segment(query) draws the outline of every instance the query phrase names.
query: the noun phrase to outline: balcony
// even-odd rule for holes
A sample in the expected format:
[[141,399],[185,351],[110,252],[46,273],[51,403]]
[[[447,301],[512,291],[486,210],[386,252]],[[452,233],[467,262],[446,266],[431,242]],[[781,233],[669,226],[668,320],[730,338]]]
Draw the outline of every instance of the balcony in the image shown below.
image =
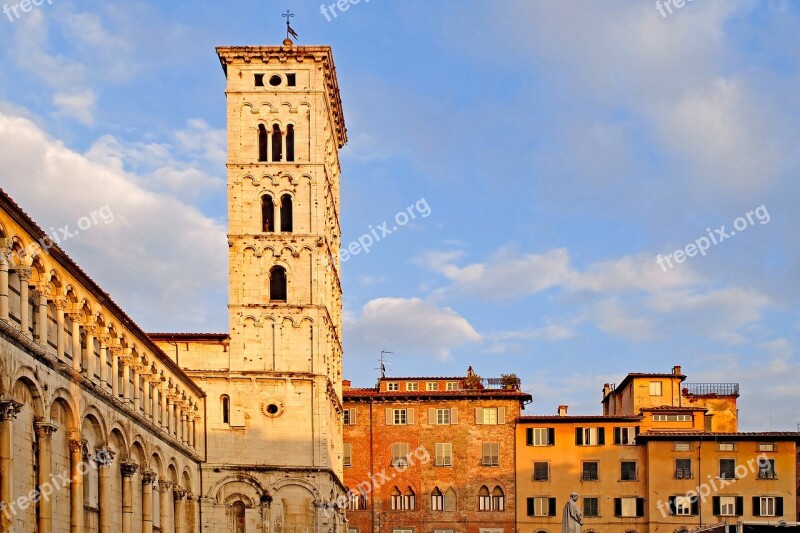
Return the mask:
[[683,395],[710,396],[739,396],[739,383],[687,383],[683,385],[682,390]]

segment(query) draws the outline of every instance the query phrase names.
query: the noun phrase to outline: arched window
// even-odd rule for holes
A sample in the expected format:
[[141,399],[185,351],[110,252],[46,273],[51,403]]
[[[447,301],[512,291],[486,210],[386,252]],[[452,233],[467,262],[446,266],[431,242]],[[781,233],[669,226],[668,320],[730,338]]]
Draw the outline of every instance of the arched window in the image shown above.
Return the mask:
[[272,132],[272,161],[277,162],[282,161],[282,134],[280,128],[278,124],[274,124]]
[[287,278],[285,269],[280,266],[275,266],[270,271],[270,293],[269,297],[270,301],[287,302]]
[[491,511],[491,496],[487,487],[486,486],[482,486],[479,491],[479,511]]
[[262,198],[262,232],[273,232],[275,229],[275,215],[274,202],[271,196],[265,194]]
[[286,152],[286,161],[295,161],[295,134],[294,125],[289,124],[287,127]]
[[445,495],[445,511],[452,512],[456,511],[456,502],[457,500],[456,493],[451,486],[447,491]]
[[232,510],[234,525],[234,533],[245,533],[246,529],[246,508],[244,503],[240,501],[236,501],[232,506]]
[[263,124],[259,124],[258,129],[258,162],[266,162],[268,159],[268,133],[265,126]]
[[284,194],[281,198],[280,214],[281,232],[293,232],[293,214],[292,197],[288,194]]
[[431,494],[431,511],[444,511],[444,496],[441,492],[438,487],[435,487]]
[[364,494],[359,490],[352,490],[350,493],[349,510],[353,511],[358,510],[366,510],[366,498]]
[[492,511],[505,511],[505,504],[504,493],[502,489],[497,485],[492,492]]
[[403,510],[415,510],[415,494],[413,490],[409,486],[403,496]]
[[222,423],[226,424],[230,424],[230,398],[226,395],[222,395],[221,398]]
[[401,493],[396,485],[390,493],[390,506],[391,510],[401,510],[403,507],[403,498]]

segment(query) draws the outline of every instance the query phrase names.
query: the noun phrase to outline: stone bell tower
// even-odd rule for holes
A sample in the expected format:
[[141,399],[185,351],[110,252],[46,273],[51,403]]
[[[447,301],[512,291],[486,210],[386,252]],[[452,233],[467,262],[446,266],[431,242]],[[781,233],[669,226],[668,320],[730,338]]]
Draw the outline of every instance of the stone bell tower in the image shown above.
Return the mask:
[[[288,39],[280,46],[218,47],[217,52],[227,79],[229,301],[230,335],[225,365],[210,365],[200,382],[209,395],[209,405],[219,402],[220,425],[209,424],[209,461],[207,466],[209,481],[228,486],[216,500],[234,514],[241,513],[246,525],[267,524],[270,531],[287,533],[343,531],[343,515],[330,507],[345,491],[342,481],[342,372],[339,187],[340,169],[338,151],[348,141],[332,53],[328,46],[296,46]],[[255,494],[242,484],[256,486]]]

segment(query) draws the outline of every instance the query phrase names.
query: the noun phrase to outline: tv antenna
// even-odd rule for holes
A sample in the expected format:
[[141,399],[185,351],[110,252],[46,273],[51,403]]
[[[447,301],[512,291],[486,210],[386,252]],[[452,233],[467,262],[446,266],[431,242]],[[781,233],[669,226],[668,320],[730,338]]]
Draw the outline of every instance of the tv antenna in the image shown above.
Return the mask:
[[380,361],[380,366],[375,369],[381,371],[381,378],[385,378],[386,369],[386,365],[389,364],[386,356],[390,354],[394,354],[394,352],[389,351],[385,350],[381,350]]

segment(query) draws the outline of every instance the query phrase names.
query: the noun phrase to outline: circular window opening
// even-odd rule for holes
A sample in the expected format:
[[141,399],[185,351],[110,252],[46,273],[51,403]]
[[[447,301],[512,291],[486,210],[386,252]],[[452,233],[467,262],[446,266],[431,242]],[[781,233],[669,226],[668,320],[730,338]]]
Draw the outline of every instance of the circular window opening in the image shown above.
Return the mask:
[[269,80],[269,84],[272,86],[278,86],[280,85],[282,81],[281,77],[277,75],[272,75]]
[[267,408],[267,412],[271,415],[274,415],[278,413],[279,409],[277,405],[273,404],[269,404]]

